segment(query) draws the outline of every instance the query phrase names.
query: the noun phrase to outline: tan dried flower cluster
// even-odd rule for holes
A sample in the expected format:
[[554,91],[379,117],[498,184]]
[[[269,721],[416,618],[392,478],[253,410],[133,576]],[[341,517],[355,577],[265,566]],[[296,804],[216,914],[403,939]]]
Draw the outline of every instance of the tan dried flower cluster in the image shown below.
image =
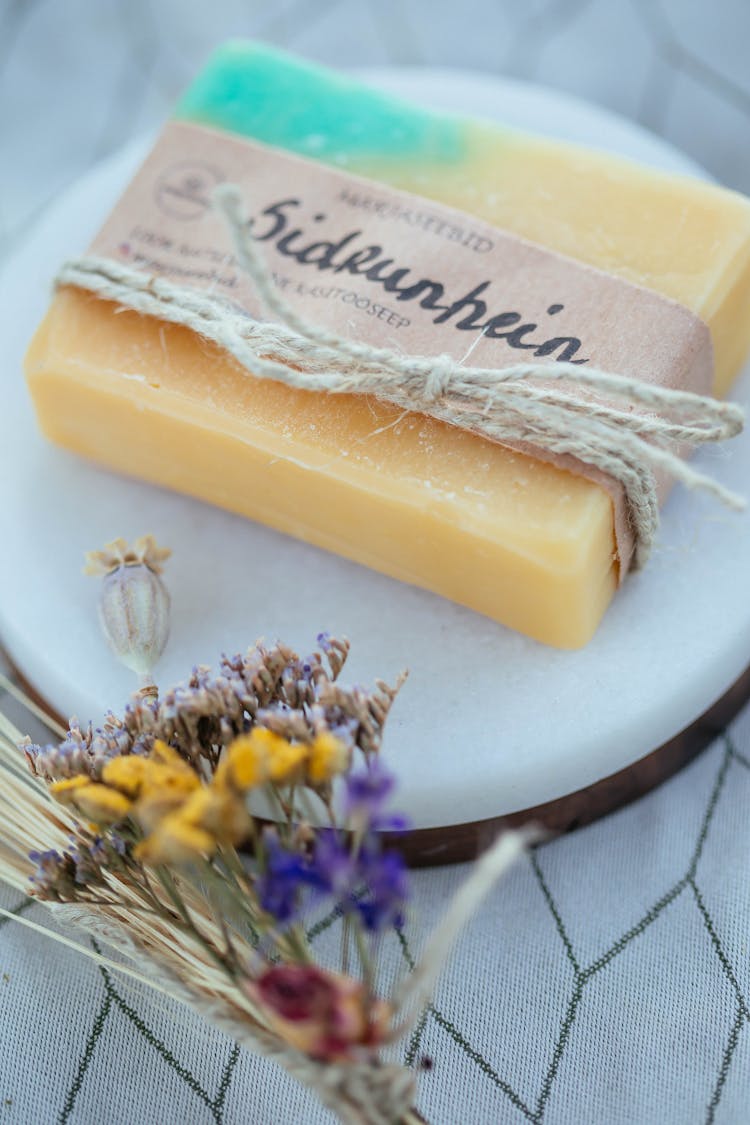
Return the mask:
[[215,767],[223,748],[258,724],[289,740],[312,742],[319,734],[332,734],[351,749],[357,747],[367,755],[380,749],[385,722],[404,677],[391,687],[379,679],[371,691],[360,687],[344,688],[337,681],[349,653],[349,642],[323,633],[318,636],[319,650],[304,659],[284,644],[267,647],[260,642],[243,654],[222,658],[216,674],[207,666],[197,666],[187,682],[166,691],[160,700],[144,698],[137,692],[121,718],[110,713],[100,728],[83,728],[73,719],[66,739],[58,745],[43,747],[27,741],[23,747],[33,774],[52,782],[84,773],[97,781],[107,760],[128,753],[148,755],[158,739],[174,747],[192,764]]

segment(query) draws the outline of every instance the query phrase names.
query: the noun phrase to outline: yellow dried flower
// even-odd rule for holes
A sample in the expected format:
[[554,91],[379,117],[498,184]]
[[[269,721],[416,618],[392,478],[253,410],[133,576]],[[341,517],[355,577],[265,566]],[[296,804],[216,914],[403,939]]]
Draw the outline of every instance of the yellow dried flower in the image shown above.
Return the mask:
[[158,865],[178,865],[196,862],[203,858],[210,858],[216,850],[217,844],[213,836],[202,828],[186,823],[180,813],[173,813],[163,819],[155,831],[136,848],[135,857],[143,863]]
[[92,784],[90,776],[84,775],[78,775],[73,777],[51,783],[48,788],[49,793],[60,803],[69,808],[76,808],[74,797],[76,792],[82,788]]
[[123,820],[128,816],[132,809],[132,802],[123,794],[102,784],[96,783],[90,783],[75,790],[72,799],[75,808],[92,821],[99,825],[111,825]]
[[105,784],[118,790],[131,798],[136,798],[140,793],[148,775],[151,764],[149,760],[135,754],[128,754],[111,759],[105,766],[102,772],[102,779]]
[[224,763],[225,767],[220,781],[226,781],[232,786],[241,791],[246,791],[267,781],[268,771],[267,751],[251,735],[238,739],[230,746]]
[[179,752],[162,740],[157,739],[154,743],[148,760],[159,765],[168,766],[173,769],[182,772],[195,773],[193,768],[179,753]]
[[250,817],[241,798],[229,790],[211,786],[202,788],[194,793],[177,813],[171,814],[169,820],[178,819],[182,823],[191,827],[200,828],[207,832],[220,844],[237,845],[248,837],[250,825]]
[[[217,786],[226,786],[244,792],[263,784],[268,778],[268,756],[267,740],[260,736],[262,731],[256,729],[251,734],[239,736],[227,749],[216,772],[215,779]],[[263,731],[264,735],[272,732]]]
[[290,783],[303,777],[302,768],[307,758],[308,750],[307,746],[294,744],[272,731],[258,726],[249,734],[240,736],[228,747],[215,775],[215,785],[245,792],[269,781],[280,783]]
[[191,776],[165,769],[161,776],[150,775],[135,808],[135,816],[145,831],[151,831],[163,817],[181,808],[193,793],[200,789],[200,781],[196,774]]
[[250,817],[240,796],[227,789],[211,785],[198,788],[184,798],[179,806],[159,818],[149,836],[136,850],[137,858],[151,864],[179,864],[196,862],[199,858],[210,858],[221,844],[236,845],[249,835]]
[[269,760],[269,777],[272,782],[292,784],[303,779],[304,774],[304,766],[308,757],[308,747],[304,745],[296,745],[280,739],[280,745],[276,746]]
[[248,736],[257,747],[265,751],[267,755],[271,755],[279,746],[286,744],[287,740],[280,735],[267,728],[258,726],[254,728],[250,735]]
[[201,780],[197,772],[171,747],[157,739],[148,759],[144,760],[136,814],[138,820],[147,831],[154,827],[160,819],[181,806],[190,795],[201,787]]
[[258,727],[248,736],[252,744],[265,759],[267,779],[276,782],[285,782],[295,780],[301,775],[301,766],[307,758],[308,748],[303,745],[296,745],[274,732],[266,728]]
[[190,768],[180,769],[175,769],[170,766],[163,766],[156,763],[150,763],[143,780],[142,795],[148,797],[166,790],[184,794],[189,793],[200,787],[202,778]]
[[317,735],[309,749],[307,769],[307,778],[311,785],[320,785],[330,781],[337,775],[345,771],[348,765],[349,757],[347,749],[343,742],[330,733],[326,732]]

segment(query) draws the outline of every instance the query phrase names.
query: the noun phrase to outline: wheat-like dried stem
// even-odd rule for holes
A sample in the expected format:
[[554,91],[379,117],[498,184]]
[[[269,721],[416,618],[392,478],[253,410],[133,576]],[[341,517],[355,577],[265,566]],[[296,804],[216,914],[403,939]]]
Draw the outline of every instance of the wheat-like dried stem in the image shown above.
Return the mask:
[[43,708],[33,700],[6,675],[0,671],[0,687],[24,706],[27,711],[40,721],[53,733],[61,738],[65,738],[67,732],[63,726],[59,723]]

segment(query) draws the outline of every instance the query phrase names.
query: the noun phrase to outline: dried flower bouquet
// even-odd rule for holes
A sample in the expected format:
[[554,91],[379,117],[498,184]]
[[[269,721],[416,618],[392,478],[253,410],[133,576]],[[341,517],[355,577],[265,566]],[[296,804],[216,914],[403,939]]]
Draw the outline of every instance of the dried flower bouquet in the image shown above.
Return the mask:
[[[165,644],[169,600],[158,573],[165,556],[149,538],[131,549],[120,541],[90,559],[91,568],[104,577],[100,603],[102,625],[119,655],[139,674],[142,685],[121,717],[109,714],[99,730],[72,722],[62,741],[50,746],[33,745],[4,717],[0,717],[0,879],[35,895],[82,934],[79,942],[51,930],[51,935],[189,1005],[250,1049],[274,1059],[307,1085],[344,1121],[366,1123],[417,1122],[413,1071],[381,1060],[380,1051],[406,1033],[426,1003],[457,933],[500,873],[519,855],[525,835],[507,834],[479,861],[428,944],[426,957],[388,999],[376,990],[378,936],[404,922],[409,906],[409,876],[399,852],[384,845],[382,832],[406,831],[408,822],[390,809],[396,781],[379,758],[384,725],[398,688],[378,681],[372,690],[345,687],[338,681],[349,651],[348,642],[321,633],[316,651],[304,660],[281,643],[222,660],[217,672],[197,667],[188,682],[158,696],[151,670]],[[317,964],[307,937],[309,922],[324,909],[335,909],[342,917],[341,963],[334,969]],[[86,942],[97,936],[126,959],[105,958]]]

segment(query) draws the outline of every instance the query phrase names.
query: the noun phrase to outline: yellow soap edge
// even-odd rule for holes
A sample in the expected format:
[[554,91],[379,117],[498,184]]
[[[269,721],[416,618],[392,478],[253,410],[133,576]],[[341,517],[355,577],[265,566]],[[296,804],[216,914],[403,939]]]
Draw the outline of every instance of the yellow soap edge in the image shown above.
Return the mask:
[[[91,399],[86,397],[76,410],[75,391],[90,393],[89,387],[73,387],[69,376],[46,369],[40,355],[44,352],[45,321],[32,341],[27,358],[27,375],[43,430],[52,441],[118,471],[184,492],[185,487],[169,469],[173,461],[165,455],[169,427],[182,428],[181,440],[205,451],[218,436],[215,431],[205,428],[200,441],[196,442],[196,422],[177,418],[173,412],[174,402],[166,403],[168,411],[148,409],[154,417],[158,416],[161,434],[159,463],[147,471],[143,450],[131,447],[127,455],[114,453],[118,445],[106,431],[106,419],[121,418],[125,407],[116,387],[97,387],[102,400],[108,395],[116,400],[118,410],[105,409],[101,419],[83,428],[89,439],[85,442],[65,429],[64,416],[80,416],[81,408],[90,408]],[[537,625],[531,626],[514,582],[521,578],[531,586],[534,565],[493,543],[488,545],[494,558],[505,555],[505,572],[513,576],[513,593],[499,592],[494,613],[473,599],[472,592],[487,576],[460,574],[460,590],[455,584],[447,591],[444,584],[437,592],[542,641],[565,649],[584,646],[594,633],[617,585],[614,564],[602,575],[593,597],[590,582],[582,589],[576,587],[575,574],[567,575],[554,594],[548,589],[550,615],[561,609],[569,619],[578,602],[576,627],[556,631],[541,604],[536,605]],[[300,526],[272,505],[264,511],[249,489],[243,494],[251,500],[241,504],[206,487],[199,469],[187,492],[268,525],[376,569],[404,582],[435,590],[435,585],[423,576],[394,565],[393,560],[356,545],[343,545],[324,530]],[[415,512],[414,506],[396,500],[389,505],[380,504],[381,516],[390,507],[389,522],[413,535],[421,527],[430,540],[430,552],[444,561],[457,537],[454,526],[440,522],[433,513]],[[304,474],[296,464],[278,459],[277,475],[287,475],[281,494],[293,495]],[[52,396],[52,409],[45,409],[45,391]],[[246,445],[251,458],[260,451]],[[144,410],[133,406],[142,422]],[[239,458],[242,440],[235,438]],[[475,538],[471,545],[478,550],[481,545]]]

